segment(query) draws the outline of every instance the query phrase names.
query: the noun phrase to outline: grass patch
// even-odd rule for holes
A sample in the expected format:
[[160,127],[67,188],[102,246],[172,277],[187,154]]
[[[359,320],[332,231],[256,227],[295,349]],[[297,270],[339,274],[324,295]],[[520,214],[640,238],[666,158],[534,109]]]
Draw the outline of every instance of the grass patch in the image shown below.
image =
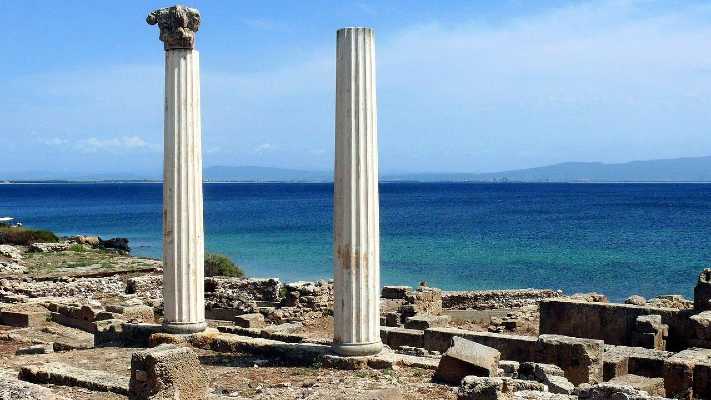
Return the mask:
[[69,251],[78,252],[85,252],[88,250],[82,245],[77,243],[72,245],[68,248]]
[[58,242],[59,239],[53,232],[45,230],[38,230],[21,227],[0,227],[0,244],[19,245],[27,246],[34,243],[51,242]]
[[237,265],[227,256],[220,254],[206,254],[204,261],[204,272],[205,276],[219,276],[236,277],[240,278],[246,276],[238,265]]

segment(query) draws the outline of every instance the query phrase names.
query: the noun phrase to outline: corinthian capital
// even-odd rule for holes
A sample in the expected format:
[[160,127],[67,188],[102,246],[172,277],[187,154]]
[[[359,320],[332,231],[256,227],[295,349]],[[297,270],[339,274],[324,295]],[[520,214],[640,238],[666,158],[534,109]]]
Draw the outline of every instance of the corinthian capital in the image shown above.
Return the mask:
[[166,51],[174,49],[193,49],[195,46],[195,33],[198,31],[200,23],[200,15],[198,9],[177,5],[176,6],[158,9],[151,12],[148,16],[146,20],[148,24],[153,25],[158,24],[160,31],[160,40],[164,42],[164,47]]

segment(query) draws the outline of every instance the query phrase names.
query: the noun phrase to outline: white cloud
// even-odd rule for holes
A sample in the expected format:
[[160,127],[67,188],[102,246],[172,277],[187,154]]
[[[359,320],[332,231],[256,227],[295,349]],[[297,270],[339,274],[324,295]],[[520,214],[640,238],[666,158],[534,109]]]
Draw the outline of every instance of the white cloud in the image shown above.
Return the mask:
[[254,153],[259,154],[263,154],[274,149],[274,148],[275,147],[268,143],[264,143],[259,145],[254,149]]
[[121,137],[102,138],[92,137],[75,142],[75,147],[80,151],[88,153],[91,153],[103,151],[114,153],[120,153],[132,151],[160,151],[160,146],[146,142],[144,139],[138,136],[119,136]]

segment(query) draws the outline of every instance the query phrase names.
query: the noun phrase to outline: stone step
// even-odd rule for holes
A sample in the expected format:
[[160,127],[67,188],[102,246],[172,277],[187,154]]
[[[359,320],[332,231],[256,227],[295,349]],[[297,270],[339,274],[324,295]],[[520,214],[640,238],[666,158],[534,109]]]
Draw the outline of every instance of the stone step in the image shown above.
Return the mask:
[[22,367],[19,374],[19,379],[32,383],[43,384],[50,384],[64,386],[80,387],[94,391],[105,392],[111,392],[122,395],[128,395],[129,389],[129,378],[118,376],[116,374],[98,370],[90,370],[71,366],[57,362],[36,366],[30,366]]

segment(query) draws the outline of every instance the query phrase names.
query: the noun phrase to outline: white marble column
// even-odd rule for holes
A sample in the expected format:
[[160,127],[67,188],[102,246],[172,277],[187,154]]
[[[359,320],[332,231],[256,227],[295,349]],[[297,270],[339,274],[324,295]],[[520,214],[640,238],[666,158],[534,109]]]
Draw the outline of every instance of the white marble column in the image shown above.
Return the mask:
[[164,282],[163,292],[164,300],[164,330],[171,333],[185,334],[203,331],[206,327],[204,301],[204,244],[203,221],[202,168],[199,60],[198,51],[194,49],[194,35],[199,26],[200,18],[197,10],[180,6],[155,10],[146,18],[149,24],[158,24],[161,31],[160,38],[165,44],[164,174],[163,193],[163,242]]
[[337,31],[337,68],[335,142],[334,213],[334,286],[335,294],[334,317],[334,350],[341,355],[350,356],[378,354],[382,348],[379,330],[379,290],[380,286],[378,164],[378,150],[374,36],[371,28],[345,28]]

